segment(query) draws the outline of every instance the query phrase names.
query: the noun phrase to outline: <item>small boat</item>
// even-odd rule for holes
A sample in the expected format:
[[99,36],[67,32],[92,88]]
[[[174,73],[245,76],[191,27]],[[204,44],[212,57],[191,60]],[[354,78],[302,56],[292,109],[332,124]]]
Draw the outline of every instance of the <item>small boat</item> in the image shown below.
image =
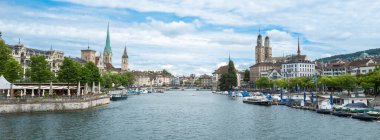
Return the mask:
[[348,104],[342,107],[342,111],[344,111],[354,113],[364,113],[370,111],[374,110],[372,109],[374,108],[369,108],[366,104],[362,103],[351,103],[353,104]]
[[351,115],[352,114],[347,112],[341,111],[335,111],[331,113],[333,114],[332,115],[340,117],[350,117]]
[[272,105],[272,100],[269,100],[262,96],[252,96],[250,97],[244,97],[243,99],[243,103],[252,104],[257,105],[268,106]]
[[331,112],[331,110],[329,109],[317,109],[316,112],[322,114],[330,114]]
[[380,112],[376,111],[370,111],[365,113],[367,114],[367,115],[376,117],[380,117]]
[[126,94],[111,94],[110,96],[110,100],[113,101],[124,100],[128,98],[128,95]]
[[356,115],[352,115],[353,120],[354,119],[357,119],[365,121],[372,121],[378,119],[377,117],[366,115],[368,114],[354,114]]

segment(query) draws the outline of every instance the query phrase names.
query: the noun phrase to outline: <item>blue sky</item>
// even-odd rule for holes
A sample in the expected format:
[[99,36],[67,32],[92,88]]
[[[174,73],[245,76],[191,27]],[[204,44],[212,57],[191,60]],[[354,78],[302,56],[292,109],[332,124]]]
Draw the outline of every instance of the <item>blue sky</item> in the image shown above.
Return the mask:
[[342,1],[312,0],[305,1],[297,0],[233,0],[177,0],[170,1],[164,0],[141,0],[137,1],[127,0],[34,0],[14,0],[12,1],[0,1],[0,29],[3,33],[3,38],[9,44],[15,44],[21,37],[21,42],[29,47],[41,49],[49,49],[52,44],[54,49],[65,51],[65,56],[80,57],[80,50],[86,48],[88,41],[91,48],[97,50],[98,53],[104,49],[107,23],[110,22],[111,45],[113,50],[114,66],[120,66],[122,52],[126,43],[130,59],[130,69],[135,70],[159,70],[165,68],[177,75],[194,73],[198,74],[210,73],[219,66],[226,64],[229,52],[232,58],[239,69],[247,68],[254,64],[254,47],[258,33],[258,28],[261,28],[261,34],[270,36],[274,56],[279,56],[296,53],[297,37],[301,39],[302,53],[307,54],[311,60],[332,55],[352,52],[379,47],[380,14],[376,14],[380,9],[380,2],[375,1],[355,0]]

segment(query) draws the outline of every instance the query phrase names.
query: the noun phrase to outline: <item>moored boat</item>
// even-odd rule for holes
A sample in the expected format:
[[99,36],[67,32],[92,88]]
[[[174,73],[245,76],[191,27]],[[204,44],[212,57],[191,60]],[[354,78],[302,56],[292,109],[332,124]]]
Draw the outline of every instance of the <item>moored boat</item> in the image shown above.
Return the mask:
[[340,117],[350,117],[351,115],[352,114],[347,112],[341,111],[335,111],[331,113],[332,115]]
[[316,112],[322,114],[330,114],[331,112],[331,110],[329,109],[317,109]]
[[372,121],[378,119],[377,117],[371,116],[367,114],[356,114],[352,115],[352,117],[353,119],[357,119],[367,121]]
[[343,106],[341,110],[344,111],[354,113],[364,113],[370,111],[374,110],[372,109],[374,108],[369,108],[366,104],[362,103],[351,103],[353,104],[348,104],[344,106]]
[[243,103],[252,104],[257,105],[268,106],[272,105],[272,100],[267,99],[264,95],[255,95],[257,96],[245,97],[243,99]]
[[370,111],[365,113],[367,114],[367,115],[376,117],[380,117],[380,112],[376,111]]
[[110,100],[113,101],[124,100],[128,98],[127,94],[111,94],[110,96]]

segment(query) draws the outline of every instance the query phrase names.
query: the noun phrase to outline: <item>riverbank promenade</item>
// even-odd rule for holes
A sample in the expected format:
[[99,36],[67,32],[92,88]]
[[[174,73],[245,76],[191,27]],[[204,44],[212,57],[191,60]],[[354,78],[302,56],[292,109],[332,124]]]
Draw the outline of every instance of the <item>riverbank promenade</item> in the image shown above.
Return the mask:
[[63,111],[78,110],[85,109],[98,106],[109,104],[110,100],[109,96],[105,94],[92,94],[94,95],[73,96],[69,96],[47,97],[4,97],[0,99],[0,113],[12,113],[33,112],[42,112]]

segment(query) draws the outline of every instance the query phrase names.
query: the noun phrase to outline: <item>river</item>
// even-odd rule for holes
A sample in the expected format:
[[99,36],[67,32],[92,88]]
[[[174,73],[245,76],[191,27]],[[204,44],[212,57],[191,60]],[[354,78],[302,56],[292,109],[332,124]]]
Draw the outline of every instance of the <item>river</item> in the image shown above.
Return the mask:
[[311,111],[294,109],[283,106],[272,106],[268,107],[244,104],[241,99],[233,99],[224,95],[214,94],[208,91],[168,91],[163,94],[157,93],[134,96],[130,96],[127,100],[122,101],[112,102],[108,105],[81,111],[62,112],[7,114],[0,115],[0,139],[112,139],[130,139],[134,140],[143,139],[212,139],[216,140],[223,139],[380,139],[380,122],[367,122],[356,120],[349,118],[342,118],[330,115],[322,115]]

